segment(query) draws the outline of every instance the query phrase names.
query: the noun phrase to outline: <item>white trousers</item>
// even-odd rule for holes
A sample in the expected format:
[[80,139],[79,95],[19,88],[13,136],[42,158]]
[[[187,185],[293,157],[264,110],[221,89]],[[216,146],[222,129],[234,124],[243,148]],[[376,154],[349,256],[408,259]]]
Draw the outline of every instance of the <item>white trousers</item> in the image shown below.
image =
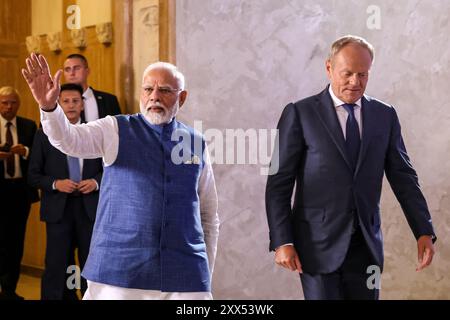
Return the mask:
[[212,300],[213,298],[211,292],[165,292],[150,290],[133,289],[118,287],[100,283],[89,281],[87,281],[88,287],[83,299],[84,300]]

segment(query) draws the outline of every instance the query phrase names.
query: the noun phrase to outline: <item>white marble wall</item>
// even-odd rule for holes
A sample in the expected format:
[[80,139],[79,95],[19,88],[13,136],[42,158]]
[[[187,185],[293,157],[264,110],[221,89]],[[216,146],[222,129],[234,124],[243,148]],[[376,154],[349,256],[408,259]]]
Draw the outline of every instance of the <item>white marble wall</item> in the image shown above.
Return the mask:
[[[249,128],[274,128],[284,106],[288,103],[317,93],[327,85],[324,63],[329,46],[337,37],[350,33],[365,36],[376,48],[376,58],[367,93],[395,105],[400,117],[408,150],[419,175],[421,184],[429,203],[438,237],[436,256],[431,267],[420,273],[415,272],[417,255],[415,241],[389,186],[385,181],[382,200],[382,212],[386,262],[382,282],[382,299],[450,299],[449,263],[450,259],[450,147],[450,107],[450,43],[449,22],[450,2],[446,0],[403,0],[399,1],[365,0],[332,1],[328,0],[207,0],[177,0],[177,63],[185,74],[190,95],[179,118],[191,124],[196,120],[202,120],[204,129]],[[214,296],[218,299],[303,299],[301,285],[297,275],[275,266],[273,262],[273,254],[268,252],[268,230],[265,216],[264,199],[265,177],[260,175],[258,165],[215,165],[221,219],[222,223],[216,267],[213,279]],[[381,21],[372,15],[379,9]]]

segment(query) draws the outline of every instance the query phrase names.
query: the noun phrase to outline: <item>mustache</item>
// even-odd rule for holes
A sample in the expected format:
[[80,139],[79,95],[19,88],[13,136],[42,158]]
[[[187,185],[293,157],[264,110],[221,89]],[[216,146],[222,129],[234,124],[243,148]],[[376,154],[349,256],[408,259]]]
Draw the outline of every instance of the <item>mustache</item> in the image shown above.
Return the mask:
[[145,107],[146,111],[148,111],[152,109],[153,108],[161,108],[165,111],[167,111],[168,110],[166,106],[158,101],[156,102],[148,102]]

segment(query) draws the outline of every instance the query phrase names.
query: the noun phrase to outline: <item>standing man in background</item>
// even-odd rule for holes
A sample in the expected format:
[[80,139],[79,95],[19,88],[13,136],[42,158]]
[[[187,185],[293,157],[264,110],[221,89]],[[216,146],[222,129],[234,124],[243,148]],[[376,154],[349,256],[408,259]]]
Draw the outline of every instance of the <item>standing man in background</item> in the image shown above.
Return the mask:
[[95,90],[88,85],[88,77],[91,71],[89,67],[87,59],[82,54],[71,54],[65,60],[63,70],[65,79],[67,83],[74,83],[82,86],[83,90],[84,104],[84,110],[81,117],[87,122],[93,121],[107,116],[108,115],[114,115],[121,114],[121,112],[118,101],[116,96],[105,92]]
[[27,184],[27,174],[31,148],[37,127],[34,121],[16,116],[20,106],[20,96],[17,90],[11,87],[1,87],[0,92],[0,201],[1,206],[0,213],[0,284],[1,288],[0,299],[9,300],[24,300],[15,293],[20,274],[21,261],[23,254],[26,226],[31,204],[39,200],[38,191]]
[[[374,49],[365,39],[354,36],[344,36],[333,43],[325,66],[331,84],[319,94],[285,106],[278,125],[279,135],[279,153],[275,154],[272,161],[279,161],[279,171],[268,178],[266,190],[266,206],[270,235],[270,249],[275,251],[275,262],[281,266],[300,273],[305,299],[379,299],[379,289],[368,287],[368,267],[377,265],[381,273],[384,261],[380,214],[380,200],[383,176],[385,174],[401,206],[417,242],[419,264],[417,272],[430,265],[433,257],[435,236],[428,207],[419,185],[417,175],[409,159],[401,133],[400,124],[395,110],[392,106],[364,94],[374,58]],[[296,187],[293,208],[290,203],[295,183]]]
[[[67,56],[63,66],[63,71],[66,82],[81,85],[83,92],[83,110],[81,114],[81,118],[83,122],[91,122],[105,117],[109,115],[113,116],[121,113],[117,97],[109,93],[98,91],[88,85],[88,78],[91,72],[87,58],[80,54],[72,54]],[[76,264],[73,260],[71,264]],[[77,247],[77,243],[73,244]]]
[[[74,292],[70,292],[66,285],[67,269],[73,263],[74,251],[74,244],[78,245],[78,260],[82,270],[88,255],[98,202],[103,169],[101,158],[93,159],[81,159],[67,156],[51,145],[43,130],[39,129],[36,134],[33,146],[33,153],[30,160],[29,173],[28,179],[31,186],[41,188],[41,220],[46,223],[47,246],[46,245],[45,270],[42,278],[41,291],[41,300],[71,300],[75,298]],[[81,123],[81,113],[83,109],[83,90],[81,86],[72,83],[62,84],[59,102],[69,122],[76,125]],[[81,283],[81,291],[83,295],[87,288],[86,280],[82,278]]]

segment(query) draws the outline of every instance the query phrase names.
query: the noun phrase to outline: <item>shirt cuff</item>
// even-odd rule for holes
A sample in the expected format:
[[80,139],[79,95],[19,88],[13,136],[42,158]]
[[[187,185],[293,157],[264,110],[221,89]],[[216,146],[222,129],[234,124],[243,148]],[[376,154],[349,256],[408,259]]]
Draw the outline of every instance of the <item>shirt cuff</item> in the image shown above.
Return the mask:
[[47,110],[46,110],[41,107],[40,108],[43,112],[50,113],[56,110],[58,106],[58,103],[56,103],[53,109]]
[[282,245],[281,245],[276,248],[275,251],[282,247],[288,246],[292,246],[295,244],[291,243],[287,243]]
[[24,146],[24,147],[26,151],[25,156],[21,157],[25,160],[27,160],[29,155],[29,148],[26,146]]

